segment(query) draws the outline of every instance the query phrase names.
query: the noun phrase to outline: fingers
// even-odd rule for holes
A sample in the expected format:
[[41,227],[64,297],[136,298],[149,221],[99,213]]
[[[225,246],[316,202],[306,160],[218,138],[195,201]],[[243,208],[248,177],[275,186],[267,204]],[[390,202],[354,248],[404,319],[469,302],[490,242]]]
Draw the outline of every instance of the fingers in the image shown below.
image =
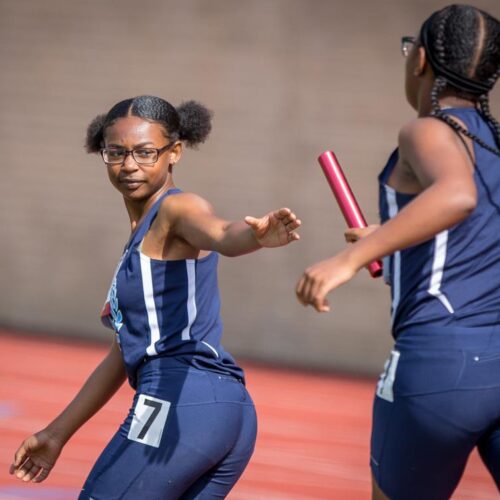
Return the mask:
[[291,213],[283,222],[285,226],[285,230],[287,231],[288,235],[288,242],[300,240],[300,235],[295,232],[301,225],[301,221],[296,218],[295,214]]
[[260,218],[255,218],[250,216],[246,216],[244,220],[247,225],[249,225],[252,230],[257,238],[257,239],[265,235],[268,230],[269,226],[269,217],[267,216]]
[[349,228],[344,232],[344,236],[347,243],[353,243],[357,241],[361,238],[362,234],[362,230],[358,228]]
[[9,470],[9,474],[12,475],[17,475],[17,471],[21,468],[23,464],[15,465],[14,463],[10,465]]
[[287,230],[292,231],[300,227],[301,225],[301,220],[294,217],[294,219],[289,221],[290,222],[285,223],[285,228],[286,226]]
[[300,239],[300,236],[296,233],[293,232],[300,227],[302,223],[297,217],[290,209],[286,208],[282,208],[274,214],[277,220],[278,220],[284,225],[286,230],[289,234],[289,241],[292,241]]
[[269,224],[269,217],[267,216],[261,218],[257,218],[249,216],[246,216],[244,219],[245,223],[249,225],[257,234],[260,234],[266,231],[266,229]]
[[[276,219],[281,221],[284,225],[288,225],[289,224],[294,223],[298,220],[296,216],[290,209],[286,208],[281,208],[273,213],[273,214]],[[299,224],[300,226],[300,222],[299,220]]]
[[286,208],[283,208],[271,213],[264,217],[258,218],[247,216],[244,219],[247,224],[254,227],[263,225],[269,223],[269,216],[276,221],[280,222],[288,228],[286,229],[294,230],[301,226],[301,221],[297,217],[290,209]]
[[327,300],[323,298],[319,298],[315,299],[312,305],[316,310],[318,312],[329,312],[330,308],[329,304]]
[[15,454],[14,461],[11,465],[9,470],[10,474],[14,474],[15,471],[26,461],[28,457],[27,455],[27,451],[23,443],[18,449]]
[[28,459],[23,468],[25,471],[23,478],[18,475],[20,474],[16,474],[17,477],[20,477],[21,480],[25,482],[29,482],[30,481],[40,472],[41,468]]
[[13,463],[9,466],[9,473],[24,482],[41,482],[48,476],[52,465],[42,456],[38,454],[40,445],[36,434],[34,435],[24,441],[16,452]]
[[36,483],[41,482],[47,478],[50,472],[50,469],[36,464],[31,457],[27,457],[23,463],[22,461],[19,465],[11,464],[9,471],[11,475],[15,475],[16,477],[24,482],[28,482],[31,481]]
[[349,243],[353,243],[366,236],[374,232],[380,225],[371,225],[361,228],[351,228],[347,229],[344,233],[345,240]]
[[258,219],[255,218],[250,216],[246,216],[244,219],[245,223],[252,227],[255,227],[256,224],[258,224]]
[[294,224],[299,224],[295,228],[300,226],[301,222],[291,210],[287,208],[282,208],[275,211],[262,218],[258,218],[247,216],[244,219],[247,224],[252,225],[258,224],[260,220],[261,221],[266,220],[270,216],[279,221],[285,225]]
[[275,216],[278,218],[281,218],[286,217],[291,214],[292,214],[292,211],[288,208],[281,208],[275,212]]
[[300,280],[296,288],[296,294],[300,303],[305,306],[311,305],[319,312],[328,312],[330,308],[329,304],[325,297],[328,290],[323,281],[316,279],[310,275],[310,271],[306,269],[306,271]]
[[28,482],[40,472],[41,467],[37,466],[29,457],[26,460],[14,469],[14,475],[19,479],[25,482]]
[[313,290],[310,302],[313,306],[318,312],[328,312],[330,309],[328,303],[325,298],[326,291],[322,285],[317,285]]
[[287,208],[283,208],[268,214],[262,218],[258,218],[247,216],[244,219],[245,223],[251,227],[255,234],[259,243],[263,246],[268,247],[275,247],[284,245],[300,239],[300,235],[295,231],[301,226],[301,222],[291,210]]
[[306,294],[305,292],[306,284],[306,275],[304,274],[299,281],[296,287],[296,295],[298,300],[303,306],[307,306],[308,304],[305,298]]
[[25,455],[24,460],[18,460],[16,455],[16,459],[13,464],[11,464],[9,471],[11,475],[15,475],[17,478],[22,479],[26,473],[31,467],[32,463],[29,458]]
[[39,483],[45,480],[48,476],[50,472],[50,469],[47,469],[42,467],[39,474],[32,480],[32,482],[37,483]]
[[285,229],[287,232],[288,240],[289,242],[296,241],[300,239],[300,235],[294,231],[301,226],[301,221],[296,218],[295,214],[291,213],[287,217],[283,222],[285,225]]

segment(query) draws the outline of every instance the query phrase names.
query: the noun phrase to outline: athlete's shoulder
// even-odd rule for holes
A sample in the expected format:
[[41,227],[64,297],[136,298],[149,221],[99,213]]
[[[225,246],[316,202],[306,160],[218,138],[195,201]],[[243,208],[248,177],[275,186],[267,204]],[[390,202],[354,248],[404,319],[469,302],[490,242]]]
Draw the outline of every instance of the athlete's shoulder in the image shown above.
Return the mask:
[[[399,157],[414,173],[423,188],[427,187],[441,179],[447,182],[461,183],[460,189],[464,189],[464,185],[471,193],[475,190],[471,174],[473,170],[470,159],[464,147],[461,138],[451,125],[435,117],[420,117],[406,123],[402,128],[399,135]],[[454,189],[458,189],[455,185]]]
[[[428,116],[415,118],[405,123],[400,130],[398,141],[400,146],[412,146],[426,144],[444,144],[451,139],[453,145],[458,138],[457,133],[450,124],[437,117]],[[451,119],[464,129],[467,129],[466,124],[454,115]]]
[[448,124],[441,120],[434,117],[421,117],[413,119],[404,124],[400,130],[399,135],[399,146],[412,145],[416,145],[424,143],[435,143],[455,137],[455,132]]
[[213,213],[213,208],[209,202],[197,194],[189,192],[178,192],[165,198],[160,205],[159,214],[162,219],[171,221],[181,216],[197,212],[202,213]]

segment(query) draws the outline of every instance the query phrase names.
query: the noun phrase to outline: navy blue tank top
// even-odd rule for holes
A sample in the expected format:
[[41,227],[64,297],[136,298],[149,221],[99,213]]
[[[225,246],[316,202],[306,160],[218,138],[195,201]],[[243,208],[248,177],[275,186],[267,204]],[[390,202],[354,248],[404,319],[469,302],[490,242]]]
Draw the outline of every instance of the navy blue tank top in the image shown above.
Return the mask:
[[152,224],[165,197],[179,193],[180,189],[171,189],[156,201],[132,235],[117,266],[101,317],[104,324],[115,331],[119,342],[131,386],[136,388],[136,373],[141,364],[154,357],[171,357],[176,364],[180,362],[190,366],[231,375],[243,381],[244,377],[242,370],[220,344],[223,327],[220,315],[220,301],[217,277],[218,254],[213,252],[201,259],[167,260],[152,259],[141,252],[142,241]]
[[[474,327],[491,326],[500,323],[500,158],[474,142],[475,167],[474,178],[477,190],[477,206],[471,215],[458,224],[437,234],[433,239],[397,252],[384,259],[384,277],[391,286],[392,304],[392,329],[394,338],[406,327],[424,325]],[[387,181],[398,160],[397,148],[392,154],[379,177],[379,209],[382,223],[395,216],[403,207],[414,199],[416,195],[402,194],[387,185]],[[493,147],[497,147],[492,127],[475,108],[452,108],[445,111],[464,122],[468,130]]]

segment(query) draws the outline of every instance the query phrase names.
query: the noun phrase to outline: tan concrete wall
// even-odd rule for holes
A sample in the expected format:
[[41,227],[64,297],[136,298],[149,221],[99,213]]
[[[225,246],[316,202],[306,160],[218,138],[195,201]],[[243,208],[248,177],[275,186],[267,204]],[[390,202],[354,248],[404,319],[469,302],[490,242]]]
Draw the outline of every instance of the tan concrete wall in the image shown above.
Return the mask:
[[[109,339],[97,317],[129,228],[121,197],[110,187],[100,158],[86,155],[82,147],[86,126],[92,118],[123,98],[146,93],[159,95],[177,104],[186,99],[197,98],[216,112],[212,138],[197,151],[187,151],[176,173],[178,186],[208,198],[224,218],[240,218],[248,214],[256,215],[289,204],[303,219],[302,242],[288,248],[222,261],[220,276],[226,332],[225,345],[237,355],[290,364],[367,373],[378,373],[390,344],[388,329],[388,289],[364,272],[332,296],[332,313],[321,316],[295,302],[294,283],[306,266],[342,248],[344,224],[315,159],[324,149],[335,148],[369,221],[377,221],[376,176],[395,143],[399,126],[413,115],[403,96],[403,61],[399,52],[399,36],[414,33],[428,13],[448,2],[424,0],[247,0],[150,0],[136,1],[0,0],[1,107],[0,254],[0,323],[20,328]],[[498,0],[481,0],[473,3],[500,16]],[[499,91],[493,95],[493,108],[500,117]]]

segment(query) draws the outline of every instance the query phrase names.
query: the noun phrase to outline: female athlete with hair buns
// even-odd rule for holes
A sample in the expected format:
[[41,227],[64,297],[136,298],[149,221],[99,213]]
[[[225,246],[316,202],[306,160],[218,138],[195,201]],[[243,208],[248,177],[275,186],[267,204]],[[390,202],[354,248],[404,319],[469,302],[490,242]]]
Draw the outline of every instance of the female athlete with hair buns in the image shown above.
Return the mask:
[[500,489],[500,126],[490,113],[488,97],[500,73],[500,22],[489,14],[471,6],[451,5],[432,14],[424,23],[417,38],[404,36],[402,50],[406,58],[406,97],[419,116],[401,128],[398,148],[389,159],[379,178],[381,226],[346,232],[346,239],[354,244],[337,255],[307,269],[297,285],[296,295],[304,305],[312,305],[319,311],[328,311],[327,293],[350,280],[362,266],[384,256],[386,276],[392,291],[392,329],[395,345],[377,388],[374,406],[371,448],[371,465],[374,481],[374,499],[437,500],[450,498],[462,475],[469,456],[475,446]]
[[131,224],[131,235],[115,273],[102,315],[104,322],[117,333],[108,354],[86,382],[76,397],[57,418],[44,429],[25,440],[16,454],[10,471],[23,481],[40,482],[46,478],[65,444],[75,431],[106,403],[127,378],[136,392],[130,413],[95,464],[79,496],[80,500],[225,498],[244,470],[254,449],[257,422],[253,403],[245,388],[243,371],[220,344],[222,328],[217,280],[218,254],[237,256],[266,247],[280,247],[300,238],[296,232],[301,223],[289,209],[283,208],[260,218],[246,217],[245,221],[229,222],[218,218],[209,204],[197,195],[179,190],[173,182],[173,167],[180,160],[184,144],[194,146],[205,141],[211,129],[211,113],[200,104],[191,101],[176,108],[158,97],[142,96],[117,103],[107,114],[98,116],[89,126],[86,145],[89,153],[101,153],[111,183],[123,196]]

